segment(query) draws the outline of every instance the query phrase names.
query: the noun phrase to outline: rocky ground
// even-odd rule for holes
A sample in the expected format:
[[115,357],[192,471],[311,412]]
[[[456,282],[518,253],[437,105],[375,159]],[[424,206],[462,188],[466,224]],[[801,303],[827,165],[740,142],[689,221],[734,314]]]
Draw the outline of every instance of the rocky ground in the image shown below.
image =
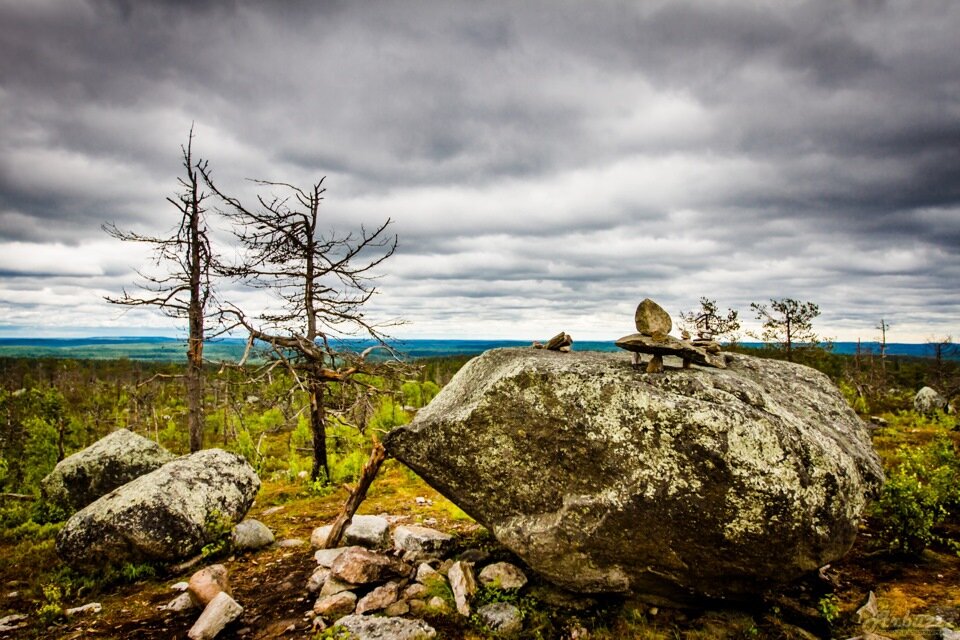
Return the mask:
[[[710,603],[688,610],[663,609],[641,603],[563,594],[538,583],[536,578],[516,596],[505,597],[521,610],[524,626],[518,638],[773,638],[848,637],[928,638],[949,637],[942,631],[960,622],[960,557],[946,549],[928,550],[919,558],[909,560],[877,551],[868,522],[850,556],[821,572],[753,602],[733,606]],[[301,638],[334,637],[331,631],[317,632],[309,615],[315,600],[305,586],[317,565],[309,539],[314,528],[332,519],[344,496],[343,490],[324,497],[303,496],[294,485],[267,482],[250,515],[269,525],[279,540],[299,538],[304,544],[291,547],[274,546],[258,551],[211,559],[191,569],[170,570],[150,580],[67,595],[64,608],[98,602],[103,609],[50,624],[40,623],[34,574],[27,565],[1,575],[5,591],[2,614],[26,614],[26,626],[0,633],[2,638],[184,638],[199,614],[197,609],[177,613],[162,608],[178,595],[172,588],[206,563],[220,562],[228,568],[234,599],[244,607],[243,615],[217,636],[223,638]],[[402,468],[391,463],[377,481],[362,512],[389,514],[396,524],[424,524],[456,535],[455,557],[472,548],[489,554],[491,560],[508,558],[483,529]],[[440,638],[495,638],[474,616],[467,618],[455,613],[452,605],[447,612],[432,611],[422,614]],[[876,611],[856,614],[872,590],[877,598]],[[49,571],[41,580],[56,582],[56,571]]]

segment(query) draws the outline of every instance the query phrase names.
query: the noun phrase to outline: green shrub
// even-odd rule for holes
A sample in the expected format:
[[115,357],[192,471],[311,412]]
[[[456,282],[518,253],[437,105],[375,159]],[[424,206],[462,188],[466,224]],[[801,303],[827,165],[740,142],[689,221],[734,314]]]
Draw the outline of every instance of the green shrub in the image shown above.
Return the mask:
[[934,532],[935,527],[960,506],[960,460],[951,441],[944,437],[940,437],[923,447],[917,448],[901,447],[897,452],[898,464],[887,473],[887,480],[881,490],[880,497],[874,506],[874,513],[880,520],[883,539],[893,548],[904,553],[919,554],[932,542],[938,539]]

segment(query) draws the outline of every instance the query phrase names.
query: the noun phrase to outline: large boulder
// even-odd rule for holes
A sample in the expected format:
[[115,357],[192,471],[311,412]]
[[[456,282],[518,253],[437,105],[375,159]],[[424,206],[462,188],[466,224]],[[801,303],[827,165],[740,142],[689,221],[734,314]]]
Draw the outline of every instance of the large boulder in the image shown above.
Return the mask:
[[253,468],[241,456],[218,449],[208,449],[179,458],[148,474],[144,475],[100,498],[72,516],[58,534],[56,544],[58,555],[68,564],[75,567],[92,567],[110,563],[177,560],[197,553],[204,545],[229,532],[233,524],[241,520],[250,507],[261,484]]
[[653,602],[680,604],[701,596],[740,598],[817,568],[844,555],[852,545],[868,494],[882,482],[882,471],[865,428],[826,376],[802,365],[731,354],[728,369],[680,368],[680,361],[669,357],[664,375],[635,372],[625,354],[586,352],[562,355],[535,349],[496,349],[471,360],[411,424],[396,428],[384,439],[387,450],[484,525],[530,567],[558,585],[581,592],[634,592]]
[[41,482],[43,497],[49,503],[62,509],[68,514],[73,513],[113,490],[145,474],[153,471],[176,457],[155,442],[125,429],[118,429],[90,446],[60,461],[51,472]]

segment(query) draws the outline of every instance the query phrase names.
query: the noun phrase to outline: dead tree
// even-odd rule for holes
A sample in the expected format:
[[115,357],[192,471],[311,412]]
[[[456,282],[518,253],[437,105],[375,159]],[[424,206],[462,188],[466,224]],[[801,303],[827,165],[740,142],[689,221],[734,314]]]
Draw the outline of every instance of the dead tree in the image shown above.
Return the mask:
[[[223,312],[248,333],[250,340],[269,344],[275,357],[287,367],[309,399],[309,414],[313,444],[312,479],[330,479],[326,445],[326,426],[329,418],[331,385],[352,385],[369,388],[357,375],[371,370],[368,357],[374,347],[391,351],[381,330],[397,321],[376,325],[365,317],[364,307],[376,293],[375,270],[395,252],[397,238],[388,234],[389,219],[371,231],[362,227],[357,234],[321,233],[320,207],[325,190],[322,180],[306,190],[286,183],[256,181],[261,186],[284,194],[258,197],[258,207],[250,208],[219,190],[208,173],[204,173],[205,182],[224,204],[222,214],[232,223],[242,254],[238,264],[223,269],[223,273],[253,287],[268,289],[281,304],[256,315],[233,304],[223,304]],[[372,338],[375,346],[358,354],[343,346],[341,338]]]
[[113,223],[103,224],[103,229],[113,237],[123,241],[143,243],[152,248],[154,265],[166,269],[166,274],[160,275],[136,271],[141,280],[137,285],[141,292],[133,294],[124,289],[121,296],[105,298],[112,303],[127,306],[155,306],[168,316],[188,320],[187,365],[184,377],[188,408],[188,433],[191,453],[203,448],[204,419],[203,406],[203,352],[208,304],[213,296],[212,274],[214,257],[206,224],[204,202],[210,195],[202,191],[199,179],[200,173],[206,170],[206,163],[202,161],[194,163],[192,153],[193,129],[191,128],[186,147],[181,147],[184,173],[178,180],[182,190],[178,195],[166,199],[178,209],[180,219],[176,229],[169,237],[149,236],[118,229]]

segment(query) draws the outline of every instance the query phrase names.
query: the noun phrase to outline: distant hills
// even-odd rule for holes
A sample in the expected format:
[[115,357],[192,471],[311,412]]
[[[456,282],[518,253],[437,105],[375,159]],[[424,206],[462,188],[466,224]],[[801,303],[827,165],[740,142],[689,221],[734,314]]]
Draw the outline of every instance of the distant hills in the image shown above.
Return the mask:
[[[77,338],[18,338],[0,338],[0,357],[45,357],[83,359],[118,359],[123,358],[161,362],[185,359],[186,341],[181,339],[165,337],[99,337]],[[532,342],[527,340],[477,340],[417,339],[395,341],[394,345],[400,352],[411,358],[439,357],[459,355],[475,355],[492,348],[526,346]],[[238,361],[246,347],[243,339],[226,338],[206,343],[204,354],[211,361]],[[933,354],[927,344],[893,343],[887,345],[887,354],[893,356],[929,357]],[[574,343],[574,350],[618,351],[613,341],[583,341]],[[832,351],[841,354],[855,354],[857,346],[856,342],[835,342]],[[369,340],[348,340],[341,343],[345,348],[359,350],[371,345]],[[861,343],[861,350],[879,353],[879,343]],[[760,347],[760,343],[740,343],[747,347]],[[952,359],[960,359],[960,354],[955,354]]]

